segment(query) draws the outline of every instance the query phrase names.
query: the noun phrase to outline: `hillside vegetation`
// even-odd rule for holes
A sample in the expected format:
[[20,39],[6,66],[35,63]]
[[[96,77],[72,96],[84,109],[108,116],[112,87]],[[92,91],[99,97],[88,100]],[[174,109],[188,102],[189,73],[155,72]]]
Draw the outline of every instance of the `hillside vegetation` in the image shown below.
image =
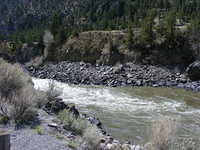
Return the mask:
[[[180,64],[187,65],[196,59],[199,59],[199,47],[200,15],[200,0],[108,0],[59,0],[59,2],[55,0],[32,0],[28,1],[10,0],[6,0],[1,3],[0,10],[0,39],[7,39],[11,41],[11,49],[8,53],[20,58],[20,60],[27,61],[33,56],[45,53],[48,60],[58,61],[62,60],[83,61],[94,63],[114,64],[120,60],[120,62],[129,61],[150,64],[165,64],[163,65]],[[53,37],[50,45],[45,44],[43,36],[45,30],[49,30]],[[29,51],[24,50],[24,43],[32,43],[37,41],[38,51],[33,48]],[[40,51],[45,48],[45,52]],[[21,54],[24,57],[21,59]]]
[[72,31],[95,30],[99,29],[103,30],[108,29],[123,29],[127,27],[131,23],[140,24],[144,17],[148,14],[148,10],[155,8],[159,17],[162,18],[165,13],[172,10],[176,12],[177,16],[180,20],[180,24],[181,23],[187,22],[194,18],[198,18],[200,14],[199,10],[200,8],[200,1],[198,0],[133,0],[66,0],[48,0],[5,0],[1,1],[0,10],[0,31],[2,38],[4,38],[3,34],[11,35],[9,34],[24,30],[19,34],[25,34],[32,37],[24,37],[25,39],[21,36],[22,40],[26,40],[26,38],[30,40],[38,38],[38,34],[48,27],[55,18],[57,18],[57,22],[54,22],[54,25],[59,24],[65,27],[67,33]]

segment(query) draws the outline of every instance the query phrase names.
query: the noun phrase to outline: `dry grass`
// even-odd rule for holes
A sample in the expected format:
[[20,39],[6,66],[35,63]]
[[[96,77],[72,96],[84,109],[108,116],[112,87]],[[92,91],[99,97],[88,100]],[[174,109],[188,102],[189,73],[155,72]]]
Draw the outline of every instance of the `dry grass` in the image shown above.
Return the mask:
[[176,134],[174,134],[176,130],[175,131],[176,127],[175,122],[168,118],[164,118],[164,119],[159,120],[154,123],[152,127],[152,130],[151,141],[155,149],[156,150],[169,150],[171,146],[172,142],[173,144],[174,135]]
[[83,135],[83,139],[80,145],[80,150],[84,149],[89,150],[99,150],[100,148],[99,149],[101,138],[103,137],[99,130],[96,126],[91,126],[93,125],[89,126],[86,130],[85,128],[85,131]]
[[200,139],[186,138],[177,137],[176,132],[177,127],[177,123],[171,119],[167,118],[163,118],[163,119],[158,120],[154,123],[152,127],[150,141],[149,143],[145,144],[144,149],[145,150],[199,150],[200,144]]

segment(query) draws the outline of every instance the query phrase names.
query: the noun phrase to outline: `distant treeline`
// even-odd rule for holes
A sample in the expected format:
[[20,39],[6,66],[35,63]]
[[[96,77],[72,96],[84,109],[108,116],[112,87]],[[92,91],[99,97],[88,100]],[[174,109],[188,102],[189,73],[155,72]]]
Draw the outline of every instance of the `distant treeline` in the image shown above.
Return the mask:
[[[28,8],[24,7],[16,3],[17,7],[15,9],[11,7],[13,9],[17,12],[15,15],[23,15],[29,11],[28,19],[26,18],[25,24],[21,24],[20,29],[12,29],[12,28],[17,20],[14,21],[11,15],[7,20],[7,23],[10,29],[16,31],[10,34],[9,38],[15,41],[29,42],[32,41],[40,41],[42,36],[45,29],[50,29],[54,36],[57,41],[62,42],[70,35],[75,35],[81,31],[92,30],[117,30],[126,29],[131,26],[139,28],[143,26],[144,28],[144,21],[146,25],[152,19],[148,19],[149,13],[153,12],[154,19],[157,17],[160,24],[164,22],[163,20],[168,21],[172,21],[173,16],[178,21],[179,25],[183,25],[187,23],[191,23],[193,28],[198,31],[200,24],[200,0],[81,0],[73,0],[75,1],[67,0],[60,0],[59,2],[55,0],[46,0],[44,1],[38,0],[32,1],[31,10],[27,11]],[[8,10],[12,0],[6,0],[0,7],[0,15],[5,15]],[[32,21],[37,19],[32,12],[37,13],[41,11],[40,21]],[[0,39],[5,37],[0,33]],[[9,6],[6,5],[6,1],[9,1]],[[174,25],[177,23],[170,22]],[[28,2],[27,5],[31,5]],[[46,15],[46,18],[43,17]]]

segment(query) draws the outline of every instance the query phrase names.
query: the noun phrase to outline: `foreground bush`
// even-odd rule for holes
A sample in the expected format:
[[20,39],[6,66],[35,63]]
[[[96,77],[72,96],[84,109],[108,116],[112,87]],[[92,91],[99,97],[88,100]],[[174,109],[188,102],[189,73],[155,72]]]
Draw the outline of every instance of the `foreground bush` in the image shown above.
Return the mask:
[[89,125],[88,121],[82,118],[76,118],[73,113],[72,113],[67,110],[63,110],[63,111],[59,113],[58,117],[63,125],[63,127],[67,130],[73,131],[76,134],[82,135],[83,134],[85,130]]
[[83,135],[83,144],[85,147],[85,149],[92,150],[99,150],[99,148],[100,144],[99,146],[102,136],[102,135],[99,130],[96,126],[92,126],[88,127],[85,131]]
[[59,97],[62,93],[62,90],[57,87],[56,86],[55,81],[51,80],[48,82],[48,90],[46,92],[48,101],[52,101]]
[[170,147],[173,142],[175,129],[174,122],[170,119],[166,118],[166,119],[159,120],[154,123],[152,129],[152,133],[151,137],[152,143],[155,149],[156,150],[169,150]]
[[146,144],[144,150],[199,150],[200,144],[200,137],[199,139],[185,138],[177,138],[175,134],[176,132],[177,125],[176,122],[168,118],[164,118],[155,122],[152,127],[152,133],[150,139],[151,142]]
[[17,64],[12,65],[8,63],[1,59],[0,60],[0,113],[1,117],[7,118],[8,120],[12,120],[16,123],[27,121],[30,119],[32,119],[35,114],[35,102],[37,98],[36,96],[36,92],[33,86],[33,84],[30,77],[25,73],[24,73],[22,68]]

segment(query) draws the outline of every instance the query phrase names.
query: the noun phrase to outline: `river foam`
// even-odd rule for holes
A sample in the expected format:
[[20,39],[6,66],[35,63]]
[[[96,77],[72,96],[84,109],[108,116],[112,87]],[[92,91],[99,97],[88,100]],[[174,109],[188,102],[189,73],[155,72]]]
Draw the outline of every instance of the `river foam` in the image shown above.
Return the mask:
[[[138,89],[130,88],[126,89],[120,88],[114,88],[98,86],[85,86],[71,85],[54,81],[55,85],[63,91],[61,98],[68,103],[75,103],[79,108],[82,112],[87,113],[93,114],[101,119],[105,126],[108,131],[116,137],[121,139],[125,139],[134,138],[134,140],[139,140],[146,135],[146,131],[151,125],[153,121],[164,116],[174,118],[180,122],[184,124],[180,131],[180,135],[184,135],[189,134],[198,136],[197,131],[200,133],[200,127],[198,124],[198,118],[200,122],[200,119],[198,117],[200,113],[200,109],[188,105],[187,101],[181,100],[180,94],[176,92],[174,94],[174,90],[165,90],[165,95],[168,91],[170,96],[171,93],[177,97],[168,97],[159,94],[159,90],[157,94],[150,93],[153,91],[149,91],[149,96],[145,96],[134,92],[138,90]],[[34,84],[36,89],[44,90],[48,90],[48,84],[49,80],[45,79],[33,79]],[[143,89],[139,89],[147,91],[151,89]],[[195,100],[199,97],[194,97]]]

